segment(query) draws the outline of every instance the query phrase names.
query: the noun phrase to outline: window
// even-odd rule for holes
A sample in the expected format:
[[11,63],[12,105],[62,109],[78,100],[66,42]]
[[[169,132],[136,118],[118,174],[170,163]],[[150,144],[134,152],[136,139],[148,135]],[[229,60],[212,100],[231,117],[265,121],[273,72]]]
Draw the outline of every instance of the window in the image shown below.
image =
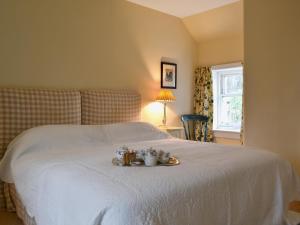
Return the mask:
[[242,111],[243,77],[243,68],[241,64],[232,64],[230,65],[218,66],[212,68],[213,82],[214,104],[214,120],[213,129],[216,130],[229,131],[240,132],[242,115]]

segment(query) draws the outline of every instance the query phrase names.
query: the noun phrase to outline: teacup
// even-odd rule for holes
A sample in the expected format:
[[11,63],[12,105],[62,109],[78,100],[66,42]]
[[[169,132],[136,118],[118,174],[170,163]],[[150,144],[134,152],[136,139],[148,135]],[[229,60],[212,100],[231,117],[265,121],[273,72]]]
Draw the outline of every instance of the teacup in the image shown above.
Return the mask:
[[119,160],[123,160],[125,155],[125,154],[129,152],[129,148],[125,146],[124,146],[121,148],[116,150],[116,158]]
[[146,152],[145,150],[140,150],[136,152],[136,159],[140,161],[144,161]]
[[161,150],[160,149],[158,156],[158,161],[163,164],[168,163],[170,158],[170,154],[169,152],[165,152]]

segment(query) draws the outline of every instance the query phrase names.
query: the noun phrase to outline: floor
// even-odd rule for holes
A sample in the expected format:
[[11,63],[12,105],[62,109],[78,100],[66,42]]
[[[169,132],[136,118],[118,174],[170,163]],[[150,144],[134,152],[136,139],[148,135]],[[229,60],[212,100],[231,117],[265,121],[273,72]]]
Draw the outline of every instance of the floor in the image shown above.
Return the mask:
[[300,202],[298,201],[296,202],[292,202],[290,205],[290,209],[292,210],[300,213]]
[[0,212],[0,225],[23,225],[21,221],[18,219],[15,213]]
[[[22,225],[22,223],[17,217],[15,213],[0,212],[0,225]],[[300,214],[300,202],[294,202],[290,204],[290,209],[296,212],[299,212]]]
[[[288,216],[289,220],[289,223],[293,225],[300,225],[299,220],[300,222],[300,203],[299,201],[297,202],[292,202],[290,205],[290,210],[293,210],[291,211],[290,211]],[[294,212],[299,212],[297,213]]]

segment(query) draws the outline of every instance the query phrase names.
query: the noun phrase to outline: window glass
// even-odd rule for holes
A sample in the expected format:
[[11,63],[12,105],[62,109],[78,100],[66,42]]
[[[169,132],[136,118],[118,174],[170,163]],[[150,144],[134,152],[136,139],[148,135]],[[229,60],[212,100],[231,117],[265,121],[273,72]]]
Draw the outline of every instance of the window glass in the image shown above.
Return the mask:
[[214,129],[218,130],[233,131],[240,131],[242,115],[242,109],[243,77],[243,70],[241,66],[237,67],[231,67],[224,69],[219,69],[213,70],[213,81],[214,103]]

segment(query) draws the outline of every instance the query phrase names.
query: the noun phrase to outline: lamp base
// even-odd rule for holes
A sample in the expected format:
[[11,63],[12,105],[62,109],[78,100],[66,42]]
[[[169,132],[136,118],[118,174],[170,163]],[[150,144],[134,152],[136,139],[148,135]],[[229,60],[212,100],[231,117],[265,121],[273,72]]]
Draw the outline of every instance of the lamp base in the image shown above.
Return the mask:
[[164,110],[163,121],[162,119],[163,126],[166,126],[166,120],[167,122],[166,113],[166,102],[162,103],[164,104]]

